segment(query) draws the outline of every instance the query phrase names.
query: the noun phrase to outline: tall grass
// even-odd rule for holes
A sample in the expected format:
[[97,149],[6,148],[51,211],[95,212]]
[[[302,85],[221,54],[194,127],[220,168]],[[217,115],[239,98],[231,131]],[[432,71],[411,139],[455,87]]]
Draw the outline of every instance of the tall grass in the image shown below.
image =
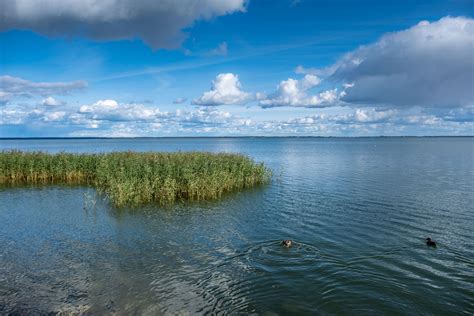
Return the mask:
[[0,153],[0,184],[7,185],[36,184],[59,184],[92,185],[101,193],[105,194],[115,206],[134,205],[148,203],[168,204],[178,200],[205,200],[218,198],[225,193],[266,183],[270,180],[271,172],[263,163],[257,163],[248,157],[239,154],[192,152],[162,153],[152,152],[141,153],[135,152],[119,152],[95,154],[86,154],[64,153],[52,154],[41,152],[4,151]]

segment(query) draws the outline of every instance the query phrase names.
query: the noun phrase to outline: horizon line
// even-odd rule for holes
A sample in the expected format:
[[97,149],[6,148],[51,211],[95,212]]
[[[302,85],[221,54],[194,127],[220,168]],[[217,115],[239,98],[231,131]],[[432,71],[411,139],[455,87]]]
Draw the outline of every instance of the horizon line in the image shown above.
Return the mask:
[[146,136],[132,137],[134,136],[126,137],[0,137],[0,140],[17,140],[40,139],[110,139],[167,139],[190,138],[449,138],[465,138],[474,137],[474,135],[389,135],[367,136],[308,136],[310,135],[302,136],[260,136],[247,135],[243,136]]

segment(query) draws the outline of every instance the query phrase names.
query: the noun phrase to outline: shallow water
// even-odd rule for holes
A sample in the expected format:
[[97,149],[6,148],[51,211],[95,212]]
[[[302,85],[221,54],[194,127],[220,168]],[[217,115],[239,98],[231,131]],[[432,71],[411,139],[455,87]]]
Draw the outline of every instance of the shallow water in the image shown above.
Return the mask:
[[[0,189],[0,313],[16,312],[87,311],[94,313],[145,314],[194,313],[322,314],[327,315],[362,314],[447,314],[472,315],[474,311],[474,193],[474,138],[370,138],[348,139],[288,138],[216,138],[198,139],[0,140],[0,149],[91,152],[118,150],[195,150],[241,152],[267,164],[275,173],[270,185],[229,195],[218,201],[202,203],[182,203],[168,208],[114,209],[91,188],[71,187],[28,187]],[[430,236],[438,242],[438,249],[427,248],[423,239]],[[289,250],[278,245],[281,239],[292,239],[296,243]]]

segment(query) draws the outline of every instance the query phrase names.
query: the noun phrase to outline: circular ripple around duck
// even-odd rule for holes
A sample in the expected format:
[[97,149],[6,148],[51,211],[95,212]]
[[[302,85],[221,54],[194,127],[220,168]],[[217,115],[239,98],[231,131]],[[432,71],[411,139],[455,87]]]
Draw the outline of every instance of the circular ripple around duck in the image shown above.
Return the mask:
[[312,245],[295,242],[291,248],[282,247],[278,240],[272,240],[245,247],[244,251],[225,259],[213,268],[206,271],[206,277],[200,279],[194,287],[201,289],[201,294],[207,301],[207,305],[196,312],[228,313],[274,311],[291,310],[291,305],[296,304],[301,294],[293,289],[301,289],[307,277],[316,274],[320,264],[327,264],[328,259],[321,255],[320,251]]

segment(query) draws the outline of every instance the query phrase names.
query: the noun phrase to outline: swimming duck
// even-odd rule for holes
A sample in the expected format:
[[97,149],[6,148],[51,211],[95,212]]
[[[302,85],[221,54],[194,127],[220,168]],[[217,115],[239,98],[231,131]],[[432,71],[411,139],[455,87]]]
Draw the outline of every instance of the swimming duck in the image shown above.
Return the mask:
[[281,245],[288,248],[292,246],[292,241],[290,240],[283,240],[281,243]]
[[426,238],[426,242],[427,246],[429,246],[435,248],[436,248],[436,245],[437,247],[435,240],[434,242],[431,238],[427,237],[429,238]]

